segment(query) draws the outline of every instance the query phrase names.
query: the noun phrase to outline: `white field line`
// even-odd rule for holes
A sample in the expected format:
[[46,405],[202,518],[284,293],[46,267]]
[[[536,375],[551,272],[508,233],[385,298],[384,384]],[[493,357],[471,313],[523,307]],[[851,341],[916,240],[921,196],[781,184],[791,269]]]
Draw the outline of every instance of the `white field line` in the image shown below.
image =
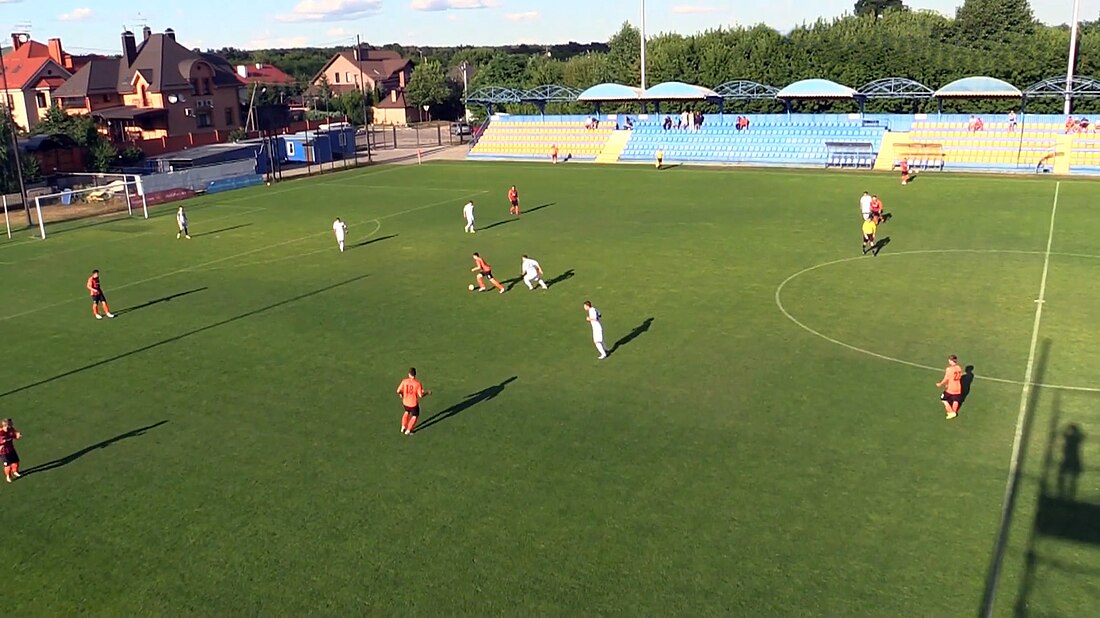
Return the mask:
[[[63,251],[54,251],[33,257],[11,262],[4,262],[0,261],[0,265],[19,265],[27,262],[49,258],[101,246],[108,243],[129,240],[135,238],[163,232],[163,230],[154,229],[146,231],[128,235],[113,239],[98,241],[94,244],[71,248]],[[246,209],[242,212],[238,212],[208,219],[202,219],[203,226],[210,223],[266,210],[264,207],[248,207],[228,205],[223,208]],[[210,207],[222,207],[219,205],[213,205]],[[177,229],[172,226],[172,230]]]
[[[191,266],[171,271],[111,288],[112,291],[131,287],[183,273],[202,269],[203,267],[224,262],[279,247],[284,246],[331,233],[330,229],[258,248]],[[64,300],[21,312],[0,317],[1,322],[36,313],[70,303],[82,299],[74,298]],[[453,202],[453,199],[447,199],[369,220],[363,223],[379,221]]]
[[998,582],[1009,532],[1008,527],[1017,489],[1024,428],[1028,414],[1028,404],[1031,391],[1035,360],[1045,296],[1060,188],[1060,181],[1055,189],[1045,254],[1032,330],[1028,355],[1023,382],[1008,476],[1000,517],[999,533],[994,547],[993,562],[987,579],[984,612],[984,616],[992,616]]

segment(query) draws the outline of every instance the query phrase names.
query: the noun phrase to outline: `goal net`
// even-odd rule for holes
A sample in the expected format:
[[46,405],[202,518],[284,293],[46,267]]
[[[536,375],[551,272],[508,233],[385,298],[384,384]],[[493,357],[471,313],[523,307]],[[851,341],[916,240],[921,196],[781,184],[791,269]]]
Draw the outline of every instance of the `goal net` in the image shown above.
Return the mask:
[[77,176],[64,178],[60,184],[68,184],[66,188],[56,192],[34,195],[32,202],[32,222],[38,229],[40,238],[45,239],[50,229],[59,229],[59,224],[90,218],[113,218],[138,215],[148,219],[148,210],[140,178],[132,175],[105,175]]

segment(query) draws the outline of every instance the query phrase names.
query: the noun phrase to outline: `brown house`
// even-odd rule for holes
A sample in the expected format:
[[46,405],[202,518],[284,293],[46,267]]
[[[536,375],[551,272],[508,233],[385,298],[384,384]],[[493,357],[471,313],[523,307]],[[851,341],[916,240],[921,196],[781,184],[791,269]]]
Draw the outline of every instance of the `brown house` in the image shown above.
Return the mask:
[[422,110],[408,104],[405,98],[404,89],[391,90],[385,98],[372,108],[372,116],[374,124],[392,125],[403,126],[424,120]]
[[338,94],[357,89],[367,91],[379,90],[383,92],[402,89],[407,85],[413,69],[412,60],[405,59],[395,52],[387,50],[371,50],[364,47],[338,53],[331,58],[310,82],[315,89],[325,86],[326,80],[331,93]]
[[123,142],[233,129],[241,126],[240,93],[243,86],[231,65],[217,56],[194,52],[177,43],[175,32],[169,29],[162,34],[155,34],[146,26],[140,46],[131,31],[122,33],[122,58],[93,58],[53,93],[69,114],[90,114],[99,124],[101,131],[117,142]]

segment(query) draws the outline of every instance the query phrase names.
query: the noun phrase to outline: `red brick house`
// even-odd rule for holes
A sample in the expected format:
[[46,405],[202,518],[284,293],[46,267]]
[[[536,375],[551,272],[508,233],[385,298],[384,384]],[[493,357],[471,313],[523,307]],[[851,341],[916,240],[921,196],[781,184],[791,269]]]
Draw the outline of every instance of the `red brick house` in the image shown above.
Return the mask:
[[52,106],[55,97],[54,92],[70,78],[73,70],[73,57],[63,50],[60,39],[54,38],[44,44],[31,40],[27,33],[14,33],[12,37],[12,49],[3,55],[3,72],[0,76],[0,88],[4,96],[1,102],[10,109],[16,124],[25,130],[31,130]]

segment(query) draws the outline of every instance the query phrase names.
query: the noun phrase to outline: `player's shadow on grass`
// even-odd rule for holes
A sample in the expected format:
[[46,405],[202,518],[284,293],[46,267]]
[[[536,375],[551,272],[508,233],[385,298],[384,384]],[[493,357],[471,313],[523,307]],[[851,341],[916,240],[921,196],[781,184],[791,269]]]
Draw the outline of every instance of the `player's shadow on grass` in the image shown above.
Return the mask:
[[59,468],[72,463],[95,450],[107,448],[116,443],[127,439],[140,436],[151,430],[166,424],[167,419],[159,422],[123,433],[87,447],[58,459],[26,469],[22,474],[25,477]]
[[33,389],[82,372],[104,366],[119,360],[173,343],[195,335],[279,308],[361,280],[369,276],[367,273],[357,276],[254,309],[244,313],[212,323],[202,327],[196,328],[168,338],[70,370],[0,393],[1,398]]
[[353,249],[384,241],[390,239],[394,238],[398,236],[398,234],[393,234],[389,235],[376,238],[369,238],[350,246],[349,248]]
[[245,223],[208,231],[197,234],[193,234],[191,238],[197,238],[222,233],[247,227],[252,225],[252,223]]
[[517,376],[513,376],[497,384],[467,396],[464,400],[437,413],[416,427],[414,433],[419,433],[438,423],[445,421],[479,404],[490,400],[501,394],[507,385],[519,378]]
[[869,252],[876,257],[886,246],[890,244],[891,238],[887,236],[877,241]]
[[124,308],[118,311],[116,315],[122,315],[147,308],[162,303],[169,302],[175,299],[189,295],[207,290],[207,286],[176,293],[131,307]]
[[492,224],[480,229],[483,230],[482,231],[505,225],[520,220],[520,217],[511,216],[511,218],[505,219]]
[[608,355],[614,354],[619,349],[629,344],[643,334],[649,331],[651,326],[655,319],[654,317],[649,317],[633,329],[627,334],[614,343],[608,352]]
[[518,276],[499,282],[504,286],[507,291],[510,291],[523,280],[523,276]]
[[552,287],[557,284],[565,281],[576,275],[574,269],[570,269],[551,279],[546,281],[548,287]]
[[965,367],[963,375],[961,379],[960,408],[966,401],[970,394],[972,385],[975,379],[975,369],[974,365],[969,365]]

